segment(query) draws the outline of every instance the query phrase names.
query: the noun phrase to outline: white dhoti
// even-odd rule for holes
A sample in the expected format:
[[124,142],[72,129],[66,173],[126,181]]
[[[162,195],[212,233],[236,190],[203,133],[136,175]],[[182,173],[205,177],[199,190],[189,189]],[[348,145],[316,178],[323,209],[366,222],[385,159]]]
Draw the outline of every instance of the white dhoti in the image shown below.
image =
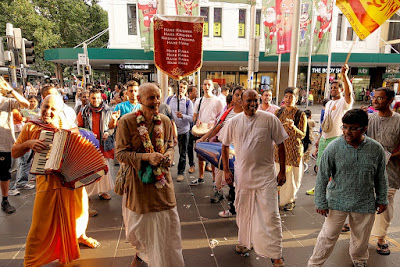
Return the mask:
[[252,244],[253,245],[255,252],[262,257],[268,257],[274,259],[280,259],[282,256],[282,230],[281,221],[278,204],[278,193],[276,187],[267,187],[267,188],[256,190],[236,189],[236,195],[235,206],[237,214],[236,220],[239,229],[238,232],[238,238],[239,244],[250,249]]
[[172,209],[159,212],[153,212],[145,214],[138,214],[127,208],[125,204],[126,202],[126,196],[124,193],[122,204],[122,211],[126,232],[126,238],[136,249],[138,256],[150,266],[148,267],[179,267],[184,266],[184,262],[182,253],[181,236],[181,231],[179,217],[176,206]]
[[107,174],[102,177],[97,181],[93,183],[86,186],[85,186],[87,193],[89,197],[98,194],[106,193],[114,188],[114,182],[111,174],[110,161],[112,161],[112,159],[106,159],[107,166],[109,170]]
[[[282,206],[286,205],[286,204],[294,202],[297,197],[297,192],[298,192],[301,185],[301,183],[303,175],[303,171],[304,167],[303,164],[303,160],[301,160],[299,166],[299,167],[292,166],[286,165],[286,181],[284,185],[280,187],[280,201],[279,205]],[[276,173],[279,173],[280,168],[279,163],[275,163]]]

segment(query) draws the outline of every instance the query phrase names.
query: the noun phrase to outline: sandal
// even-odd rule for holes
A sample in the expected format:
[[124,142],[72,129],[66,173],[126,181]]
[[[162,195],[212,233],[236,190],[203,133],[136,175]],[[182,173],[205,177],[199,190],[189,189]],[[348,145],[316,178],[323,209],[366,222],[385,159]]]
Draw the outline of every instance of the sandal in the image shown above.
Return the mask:
[[78,240],[78,242],[90,248],[98,248],[100,246],[100,242],[99,242],[95,239],[88,237],[79,237]]
[[108,193],[104,193],[100,195],[99,194],[99,198],[102,200],[111,200],[111,195],[108,194]]
[[143,260],[136,255],[134,259],[131,263],[131,267],[139,267],[143,266]]
[[286,266],[284,262],[284,258],[283,257],[281,258],[283,263],[275,263],[275,259],[271,259],[271,261],[274,267],[285,267]]
[[377,244],[377,253],[381,255],[388,255],[390,254],[390,250],[387,243],[383,244],[379,244],[379,241]]
[[350,230],[350,225],[348,224],[344,224],[344,226],[342,228],[341,232],[344,233],[351,231]]

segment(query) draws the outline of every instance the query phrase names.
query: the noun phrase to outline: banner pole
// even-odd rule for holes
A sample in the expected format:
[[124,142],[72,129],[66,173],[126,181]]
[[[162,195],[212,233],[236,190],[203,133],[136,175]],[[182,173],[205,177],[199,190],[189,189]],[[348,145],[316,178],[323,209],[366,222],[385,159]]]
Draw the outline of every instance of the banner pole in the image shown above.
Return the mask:
[[330,95],[329,81],[330,77],[331,60],[332,54],[331,47],[332,39],[331,41],[332,34],[330,30],[329,33],[329,37],[328,35],[329,40],[328,45],[328,57],[327,74],[325,86],[325,90],[324,97],[325,99],[329,99]]
[[[160,84],[162,92],[162,97],[161,101],[164,102],[164,101],[168,96],[168,77],[164,72],[160,71]],[[166,5],[165,0],[159,0],[159,4],[157,7],[158,14],[163,15],[167,14],[166,13]]]
[[295,87],[297,82],[297,78],[298,58],[299,34],[300,22],[300,1],[294,1],[293,23],[292,25],[291,40],[290,57],[289,72],[289,76],[288,87]]
[[279,103],[279,93],[280,85],[281,63],[281,54],[278,54],[278,65],[277,78],[276,95],[276,105],[280,106]]
[[310,90],[311,76],[312,57],[313,43],[313,33],[315,29],[316,20],[315,22],[316,17],[314,15],[314,8],[312,8],[312,16],[311,29],[309,51],[308,61],[307,80],[307,87],[306,104],[307,108],[309,105],[308,99]]

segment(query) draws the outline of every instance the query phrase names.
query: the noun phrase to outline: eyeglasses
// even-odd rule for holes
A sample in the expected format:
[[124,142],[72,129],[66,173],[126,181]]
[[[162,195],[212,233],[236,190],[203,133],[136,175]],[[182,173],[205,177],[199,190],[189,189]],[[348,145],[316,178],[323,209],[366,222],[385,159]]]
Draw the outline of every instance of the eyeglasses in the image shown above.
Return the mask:
[[387,97],[383,97],[379,96],[378,97],[372,96],[371,98],[372,100],[376,100],[381,101],[385,99]]
[[365,127],[349,127],[342,125],[340,128],[345,131],[348,130],[351,132],[356,132],[361,130]]

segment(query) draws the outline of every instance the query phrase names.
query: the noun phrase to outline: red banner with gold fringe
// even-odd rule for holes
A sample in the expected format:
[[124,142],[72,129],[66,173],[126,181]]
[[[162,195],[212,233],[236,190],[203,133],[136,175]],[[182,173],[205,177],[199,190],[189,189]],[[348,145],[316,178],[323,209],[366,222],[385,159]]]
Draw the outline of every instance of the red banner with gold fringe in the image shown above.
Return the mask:
[[165,73],[170,77],[176,80],[180,80],[185,77],[197,71],[202,67],[202,42],[204,17],[186,16],[168,16],[156,15],[154,18],[154,59],[156,67]]

